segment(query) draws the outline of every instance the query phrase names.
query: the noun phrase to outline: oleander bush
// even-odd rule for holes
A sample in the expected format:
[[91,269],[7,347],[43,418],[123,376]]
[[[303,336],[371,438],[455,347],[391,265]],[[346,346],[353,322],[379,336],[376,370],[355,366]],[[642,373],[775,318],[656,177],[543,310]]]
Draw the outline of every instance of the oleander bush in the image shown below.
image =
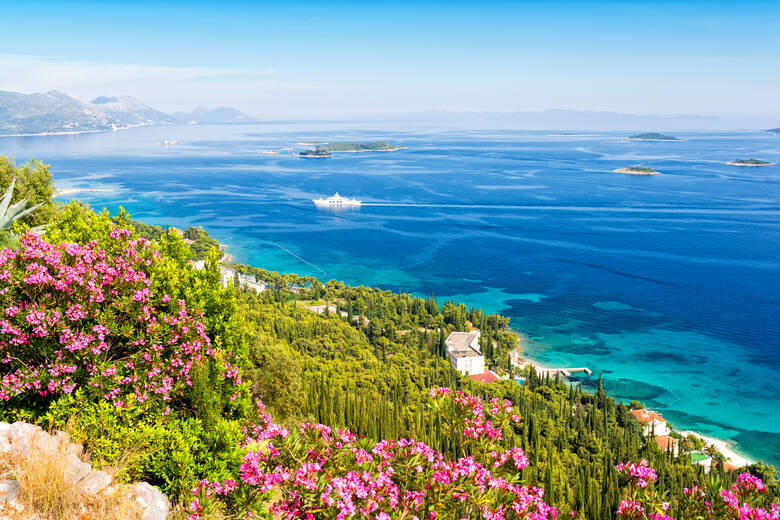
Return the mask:
[[377,443],[359,438],[346,429],[333,430],[321,424],[303,423],[296,432],[276,425],[260,403],[261,421],[247,428],[246,442],[247,450],[240,468],[240,479],[211,482],[204,480],[192,491],[196,496],[190,504],[191,520],[200,520],[211,511],[219,510],[237,518],[254,518],[270,513],[277,518],[369,518],[381,520],[398,519],[489,519],[514,518],[540,520],[558,518],[558,510],[543,501],[544,492],[541,488],[524,485],[519,472],[530,464],[522,449],[505,444],[504,432],[521,422],[509,401],[496,399],[485,402],[479,397],[438,387],[430,392],[433,411],[445,417],[462,454],[454,460],[413,439],[383,440]]
[[762,480],[746,472],[739,474],[735,483],[725,489],[716,481],[713,486],[702,488],[696,485],[682,489],[682,494],[678,500],[668,501],[665,494],[654,487],[658,478],[654,469],[649,467],[645,459],[638,463],[620,463],[616,467],[625,486],[624,498],[619,505],[617,514],[620,518],[636,520],[722,520],[780,520],[780,508],[766,497],[767,489]]
[[213,258],[205,272],[195,272],[187,266],[188,251],[179,237],[166,237],[155,245],[135,235],[131,228],[74,203],[61,209],[59,217],[50,223],[45,238],[31,233],[22,237],[17,250],[5,249],[0,252],[0,419],[42,422],[46,427],[69,428],[90,450],[97,465],[130,459],[121,478],[149,480],[174,498],[184,495],[198,478],[223,476],[239,455],[236,444],[241,438],[241,424],[250,412],[249,385],[241,380],[244,362],[243,331],[231,292],[221,287]]

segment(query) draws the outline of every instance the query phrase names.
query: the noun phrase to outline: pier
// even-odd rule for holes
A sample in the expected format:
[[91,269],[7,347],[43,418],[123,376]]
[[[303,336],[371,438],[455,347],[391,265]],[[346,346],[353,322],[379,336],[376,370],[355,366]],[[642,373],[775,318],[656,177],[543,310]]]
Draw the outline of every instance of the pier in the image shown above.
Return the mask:
[[534,366],[534,368],[539,376],[543,377],[547,375],[552,376],[556,374],[560,374],[567,378],[571,377],[572,373],[581,372],[585,372],[589,377],[592,373],[592,370],[586,367],[568,368],[549,368]]

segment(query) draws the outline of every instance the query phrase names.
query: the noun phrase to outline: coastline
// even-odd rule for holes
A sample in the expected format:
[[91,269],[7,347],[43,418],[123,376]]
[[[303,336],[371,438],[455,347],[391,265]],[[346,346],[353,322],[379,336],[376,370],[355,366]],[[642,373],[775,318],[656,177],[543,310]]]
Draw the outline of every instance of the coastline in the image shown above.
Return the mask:
[[26,137],[43,136],[66,135],[73,135],[91,133],[111,132],[143,127],[166,126],[176,125],[179,123],[156,123],[152,124],[146,123],[142,123],[135,125],[131,125],[106,129],[82,130],[72,131],[50,132],[31,133],[11,134],[0,134],[0,138],[5,137]]
[[[714,446],[724,457],[725,461],[739,468],[750,465],[755,464],[756,460],[746,454],[740,453],[735,442],[702,434],[693,430],[679,430],[674,428],[670,424],[670,428],[675,432],[685,437],[692,435],[702,440],[705,446]],[[514,329],[510,329],[517,337],[517,347],[510,352],[510,359],[514,368],[523,370],[529,367],[533,367],[542,378],[548,374],[559,373],[560,368],[551,367],[532,359],[526,355],[523,350],[524,343],[532,340],[519,331]],[[568,378],[560,374],[564,381],[568,383]]]
[[722,454],[727,462],[741,468],[755,463],[756,461],[746,456],[739,454],[735,449],[732,442],[725,440],[703,435],[694,431],[688,430],[683,431],[677,432],[684,436],[693,435],[701,439],[705,444],[712,445]]
[[[516,346],[509,354],[514,369],[520,371],[532,366],[542,378],[549,374],[552,378],[556,373],[565,382],[569,382],[568,378],[559,371],[573,368],[566,366],[558,366],[554,367],[529,357],[524,351],[527,344],[534,341],[519,330],[510,327],[511,332],[516,336]],[[724,457],[727,462],[738,467],[742,467],[755,463],[755,460],[748,455],[739,452],[733,441],[718,438],[702,434],[692,430],[675,430],[674,431],[684,436],[693,435],[702,440],[705,444],[714,446]],[[219,260],[219,264],[229,264],[234,261],[234,256],[229,252],[229,246],[220,242],[219,247],[223,254]],[[74,188],[72,189],[65,189],[58,193],[58,196],[67,190],[75,190],[74,193],[95,191],[100,192],[109,192],[114,191],[109,189],[82,189]]]

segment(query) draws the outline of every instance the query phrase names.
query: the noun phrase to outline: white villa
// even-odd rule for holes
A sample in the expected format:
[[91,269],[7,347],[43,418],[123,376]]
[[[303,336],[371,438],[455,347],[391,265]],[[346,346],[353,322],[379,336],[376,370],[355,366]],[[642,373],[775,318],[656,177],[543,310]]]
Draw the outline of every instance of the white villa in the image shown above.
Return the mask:
[[484,357],[480,352],[479,339],[481,331],[475,330],[468,332],[452,332],[445,341],[447,355],[454,368],[464,375],[481,374],[485,372],[485,364]]
[[659,413],[646,409],[641,409],[637,410],[629,410],[629,414],[633,415],[642,426],[645,435],[665,436],[670,434],[671,431],[666,421]]

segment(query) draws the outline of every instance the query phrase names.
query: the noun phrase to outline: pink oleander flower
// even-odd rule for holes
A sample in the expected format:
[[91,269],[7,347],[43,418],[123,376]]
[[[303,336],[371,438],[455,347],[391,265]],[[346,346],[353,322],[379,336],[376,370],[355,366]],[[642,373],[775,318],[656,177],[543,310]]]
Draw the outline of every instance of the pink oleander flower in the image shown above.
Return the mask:
[[619,505],[617,512],[618,516],[630,519],[639,519],[643,518],[645,509],[640,502],[628,499],[623,499]]
[[17,251],[4,250],[0,255],[0,292],[7,301],[0,319],[0,394],[0,402],[27,394],[50,398],[59,393],[70,393],[80,387],[120,407],[152,402],[163,405],[192,385],[191,370],[199,363],[212,360],[222,364],[224,381],[236,386],[242,384],[238,367],[223,360],[229,358],[213,347],[198,313],[189,311],[180,299],[175,309],[157,308],[152,303],[170,296],[154,294],[152,279],[163,259],[146,240],[132,240],[130,230],[115,228],[109,234],[112,241],[108,249],[100,249],[94,241],[87,244],[50,244],[32,232],[22,237]]
[[637,486],[641,488],[646,488],[649,481],[655,481],[657,476],[653,468],[649,468],[647,461],[643,459],[639,464],[631,463],[619,463],[616,467],[617,471],[635,480]]
[[[415,439],[381,440],[366,450],[355,435],[345,429],[334,430],[322,424],[305,423],[295,432],[289,432],[275,424],[261,402],[256,403],[258,419],[244,428],[247,451],[240,466],[240,481],[230,490],[271,503],[268,513],[285,519],[348,518],[435,520],[443,515],[454,518],[553,520],[559,517],[558,511],[543,501],[544,490],[517,485],[517,470],[528,466],[528,459],[520,448],[504,448],[496,443],[493,431],[511,422],[512,407],[503,401],[485,406],[477,396],[435,388],[431,393],[432,400],[453,416],[456,434],[474,446],[475,455],[451,459]],[[193,492],[200,501],[190,509],[198,520],[204,500],[214,500],[218,483],[202,482]],[[250,510],[235,513],[239,517],[256,513]]]
[[742,493],[756,492],[761,493],[766,493],[766,488],[761,479],[757,477],[755,477],[748,473],[743,473],[738,476],[736,484],[732,486],[732,490],[738,490]]

